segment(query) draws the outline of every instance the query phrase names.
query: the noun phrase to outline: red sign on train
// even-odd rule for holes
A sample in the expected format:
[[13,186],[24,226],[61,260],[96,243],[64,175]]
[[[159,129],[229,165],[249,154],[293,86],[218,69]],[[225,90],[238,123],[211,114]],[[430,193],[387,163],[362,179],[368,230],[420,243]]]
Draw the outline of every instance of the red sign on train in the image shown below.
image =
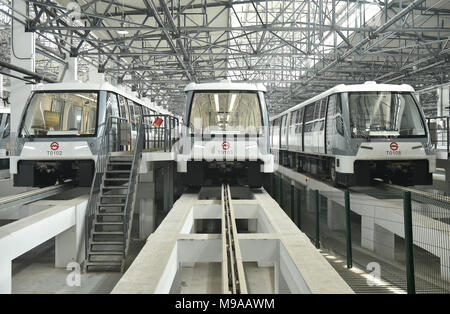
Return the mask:
[[155,128],[159,128],[163,121],[163,119],[162,119],[158,117],[157,117],[153,123],[153,125]]
[[59,149],[59,143],[57,142],[52,142],[50,145],[51,150],[52,150],[54,151]]
[[398,143],[395,142],[391,142],[390,147],[392,151],[396,151],[399,147]]

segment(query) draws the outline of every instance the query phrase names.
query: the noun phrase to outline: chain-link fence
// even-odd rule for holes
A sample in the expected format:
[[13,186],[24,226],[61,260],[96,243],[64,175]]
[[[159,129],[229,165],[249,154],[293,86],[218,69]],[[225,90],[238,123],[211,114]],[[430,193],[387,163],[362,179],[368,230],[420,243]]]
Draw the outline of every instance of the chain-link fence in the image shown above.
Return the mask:
[[367,288],[360,291],[371,292],[450,293],[450,203],[446,197],[438,196],[431,197],[428,193],[413,193],[395,189],[383,190],[371,189],[361,192],[332,189],[321,191],[310,189],[305,185],[294,182],[280,175],[273,175],[266,189],[298,227],[308,236],[316,247],[341,257],[346,267],[351,269],[353,265],[365,271]]

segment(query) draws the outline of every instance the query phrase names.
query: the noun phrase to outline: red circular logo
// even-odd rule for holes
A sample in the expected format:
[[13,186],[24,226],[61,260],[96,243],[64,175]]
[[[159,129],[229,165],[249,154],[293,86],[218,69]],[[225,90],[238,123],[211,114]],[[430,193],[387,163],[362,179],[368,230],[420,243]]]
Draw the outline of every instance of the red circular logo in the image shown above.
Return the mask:
[[51,150],[55,150],[54,151],[59,149],[59,143],[57,142],[52,142],[50,145]]
[[390,147],[392,151],[396,151],[399,147],[397,143],[395,142],[391,142]]
[[222,144],[222,149],[224,150],[228,150],[230,147],[230,143],[226,141],[225,140]]

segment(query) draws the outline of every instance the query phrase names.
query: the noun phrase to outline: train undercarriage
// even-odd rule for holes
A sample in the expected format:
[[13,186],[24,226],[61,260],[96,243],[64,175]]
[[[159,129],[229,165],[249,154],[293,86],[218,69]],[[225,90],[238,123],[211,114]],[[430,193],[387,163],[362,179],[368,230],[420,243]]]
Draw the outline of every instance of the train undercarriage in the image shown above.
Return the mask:
[[422,185],[432,185],[432,173],[429,172],[429,165],[428,160],[356,160],[354,163],[354,173],[340,173],[335,171],[335,163],[340,161],[328,156],[315,155],[295,152],[290,152],[279,150],[279,164],[296,170],[310,173],[331,180],[335,185],[350,186],[368,186],[372,184],[373,180],[377,178],[382,180],[386,183],[391,183],[405,186]]
[[76,182],[78,186],[87,187],[91,187],[95,166],[94,161],[90,160],[74,160],[46,161],[20,160],[17,167],[18,172],[14,176],[14,186],[35,187],[43,187],[53,185],[57,183],[62,183],[68,180],[72,180],[72,182]]
[[184,175],[184,185],[193,186],[214,185],[227,183],[230,184],[238,184],[247,185],[252,188],[262,187],[266,176],[261,170],[263,162],[259,160],[257,161],[215,161],[211,162],[201,161],[189,161],[187,164],[187,171]]

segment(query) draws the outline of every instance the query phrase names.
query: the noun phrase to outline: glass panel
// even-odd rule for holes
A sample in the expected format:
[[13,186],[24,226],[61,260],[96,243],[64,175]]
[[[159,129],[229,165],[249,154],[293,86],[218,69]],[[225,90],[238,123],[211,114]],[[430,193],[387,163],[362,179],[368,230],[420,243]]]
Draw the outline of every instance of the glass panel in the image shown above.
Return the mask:
[[192,132],[199,134],[218,133],[231,132],[237,134],[262,134],[262,125],[260,103],[257,93],[245,92],[232,92],[195,92],[193,99],[191,109],[189,125]]
[[122,96],[119,95],[120,114],[121,117],[126,119],[129,120],[128,107],[126,101],[126,99]]
[[94,135],[96,133],[97,111],[97,106],[98,92],[74,92],[55,92],[35,93],[31,100],[24,118],[24,122],[22,131],[22,135],[41,136],[53,136],[51,135],[66,136]]
[[308,122],[313,120],[314,118],[314,112],[315,104],[313,103],[308,105],[307,105],[305,109],[305,122]]
[[423,120],[411,93],[379,92],[358,92],[358,93],[349,93],[350,124],[353,137],[382,136],[398,136],[402,137],[415,136],[425,136],[425,130]]
[[107,106],[107,114],[108,112],[109,116],[116,117],[120,117],[118,101],[117,99],[117,95],[113,93],[108,93]]

